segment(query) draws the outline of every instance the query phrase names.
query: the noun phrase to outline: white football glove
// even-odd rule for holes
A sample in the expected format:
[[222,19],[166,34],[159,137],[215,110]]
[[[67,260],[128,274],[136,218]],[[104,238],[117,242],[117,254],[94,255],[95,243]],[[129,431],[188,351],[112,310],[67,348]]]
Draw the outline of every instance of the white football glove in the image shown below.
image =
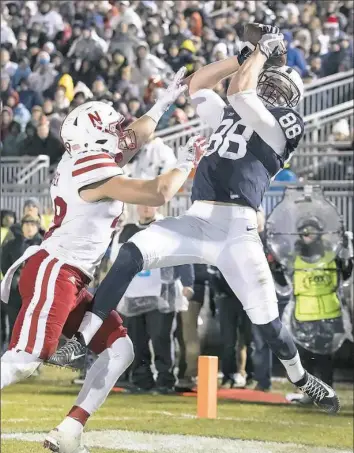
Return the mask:
[[204,137],[198,136],[192,136],[188,141],[185,146],[179,148],[178,153],[178,159],[175,167],[183,171],[190,172],[193,168],[197,166],[200,160],[203,156],[207,149],[207,143]]
[[283,34],[279,33],[279,34],[268,33],[263,35],[261,39],[259,40],[258,45],[259,49],[264,56],[268,59],[269,58],[275,53],[279,52],[279,49],[283,47],[284,45],[284,38]]
[[186,72],[186,68],[182,67],[175,75],[173,79],[168,86],[167,89],[162,91],[158,99],[151,109],[145,114],[151,117],[157,124],[164,113],[177,98],[187,89],[187,85],[182,85],[181,83],[184,78]]
[[175,75],[173,79],[159,98],[157,102],[158,102],[163,106],[166,111],[170,105],[187,89],[187,85],[182,85],[181,83],[185,76],[186,68],[182,66]]

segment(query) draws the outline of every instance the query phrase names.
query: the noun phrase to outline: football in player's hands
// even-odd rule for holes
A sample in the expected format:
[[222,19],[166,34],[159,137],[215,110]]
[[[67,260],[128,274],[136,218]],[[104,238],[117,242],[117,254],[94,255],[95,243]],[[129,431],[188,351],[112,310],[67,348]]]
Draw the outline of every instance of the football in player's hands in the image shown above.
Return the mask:
[[[279,33],[279,28],[271,26],[255,23],[250,23],[245,26],[244,31],[243,41],[250,44],[255,47],[264,34],[268,34]],[[265,63],[265,67],[270,66],[276,66],[280,67],[285,65],[287,57],[286,52],[286,48],[285,44],[279,48]]]

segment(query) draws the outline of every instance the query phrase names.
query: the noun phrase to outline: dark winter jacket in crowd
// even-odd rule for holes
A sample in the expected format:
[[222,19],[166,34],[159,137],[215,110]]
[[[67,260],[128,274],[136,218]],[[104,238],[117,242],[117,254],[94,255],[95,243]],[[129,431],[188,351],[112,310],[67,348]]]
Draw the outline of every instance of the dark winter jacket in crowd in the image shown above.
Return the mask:
[[65,150],[64,146],[61,141],[57,138],[50,132],[47,138],[43,140],[36,134],[32,137],[28,137],[24,140],[20,146],[20,154],[23,155],[33,156],[44,155],[48,155],[50,158],[50,165],[57,163],[61,158]]

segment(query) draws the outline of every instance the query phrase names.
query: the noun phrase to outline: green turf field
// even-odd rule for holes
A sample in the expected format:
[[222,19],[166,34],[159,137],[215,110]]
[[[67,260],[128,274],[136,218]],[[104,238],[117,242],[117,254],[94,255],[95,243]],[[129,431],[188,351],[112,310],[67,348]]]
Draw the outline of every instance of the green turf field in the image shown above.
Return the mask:
[[[342,386],[339,391],[343,408],[338,416],[330,416],[310,407],[265,405],[227,401],[219,401],[217,420],[201,420],[196,418],[196,398],[173,396],[151,396],[116,394],[111,395],[104,405],[88,423],[85,441],[93,453],[146,453],[150,452],[167,453],[235,453],[239,451],[243,453],[331,453],[344,451],[353,452],[353,388]],[[1,418],[2,430],[1,453],[46,453],[40,444],[44,434],[57,425],[73,404],[79,388],[70,384],[70,380],[75,376],[72,372],[50,368],[43,368],[40,378],[34,378],[6,389],[2,392]],[[292,388],[278,385],[278,392],[292,391]]]

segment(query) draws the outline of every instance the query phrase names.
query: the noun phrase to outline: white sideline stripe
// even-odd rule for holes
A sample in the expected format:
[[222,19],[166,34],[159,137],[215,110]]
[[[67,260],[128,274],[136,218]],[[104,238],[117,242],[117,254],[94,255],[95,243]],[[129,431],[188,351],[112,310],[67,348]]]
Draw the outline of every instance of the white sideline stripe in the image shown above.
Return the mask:
[[[114,450],[123,449],[133,451],[139,451],[143,453],[184,453],[187,451],[194,453],[234,453],[238,452],[247,453],[300,453],[343,453],[352,453],[348,450],[341,450],[329,448],[307,446],[296,444],[284,444],[272,442],[248,441],[211,437],[184,435],[168,435],[148,433],[117,430],[108,430],[106,431],[90,431],[84,434],[84,442],[89,447],[104,448]],[[42,433],[8,433],[0,435],[3,440],[7,440],[11,439],[34,442],[42,442],[45,438],[46,434]]]

